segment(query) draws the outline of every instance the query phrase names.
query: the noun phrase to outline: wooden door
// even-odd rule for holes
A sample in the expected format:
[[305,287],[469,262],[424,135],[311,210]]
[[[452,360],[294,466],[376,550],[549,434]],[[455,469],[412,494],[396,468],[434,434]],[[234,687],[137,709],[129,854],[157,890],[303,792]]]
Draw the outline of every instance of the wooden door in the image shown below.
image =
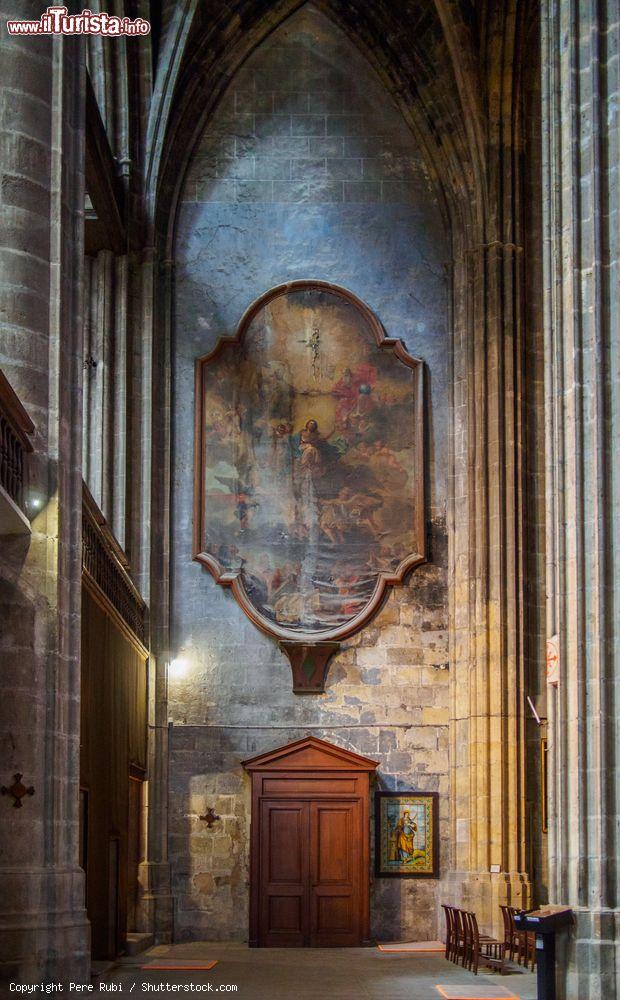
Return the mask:
[[369,776],[378,763],[310,735],[245,761],[244,766],[252,775],[252,806],[250,876],[250,946],[335,947],[361,946],[370,943],[369,880]]
[[306,800],[261,800],[261,844],[260,945],[270,947],[332,947],[357,946],[361,944],[360,908],[361,852],[362,838],[360,805],[358,801]]
[[360,908],[360,883],[362,868],[362,844],[361,811],[359,801],[340,801],[327,800],[310,802],[310,827],[311,831],[310,944],[314,947],[340,947],[361,945]]
[[309,802],[290,800],[263,800],[261,804],[261,834],[260,945],[270,947],[303,947],[309,942],[309,859],[310,855],[309,826]]

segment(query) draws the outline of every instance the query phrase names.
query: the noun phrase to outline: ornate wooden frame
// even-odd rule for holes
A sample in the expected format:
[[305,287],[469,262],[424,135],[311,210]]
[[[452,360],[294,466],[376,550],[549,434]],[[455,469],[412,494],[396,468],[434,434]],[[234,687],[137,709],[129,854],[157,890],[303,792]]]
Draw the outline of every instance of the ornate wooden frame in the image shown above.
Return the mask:
[[378,319],[365,303],[348,290],[325,281],[303,279],[275,286],[252,303],[242,317],[233,337],[221,337],[212,351],[198,358],[195,364],[195,459],[194,494],[193,558],[209,570],[217,583],[230,589],[243,611],[258,628],[275,639],[298,643],[334,642],[351,636],[364,627],[382,606],[392,586],[402,584],[410,570],[426,561],[425,532],[424,475],[420,477],[416,490],[416,508],[415,529],[420,551],[405,554],[395,572],[378,574],[374,591],[367,605],[354,617],[342,625],[321,630],[303,631],[278,626],[260,613],[250,600],[239,573],[227,573],[216,557],[201,548],[204,535],[202,494],[205,468],[204,395],[205,374],[209,365],[227,348],[239,344],[257,313],[272,300],[287,293],[302,290],[316,290],[330,292],[342,298],[357,310],[372,330],[378,348],[393,353],[395,357],[414,372],[415,444],[417,454],[421,456],[421,466],[425,468],[423,416],[423,362],[411,356],[401,340],[386,335]]
[[[439,793],[414,790],[392,791],[375,791],[375,843],[374,847],[375,859],[375,875],[379,878],[419,878],[436,879],[440,878],[439,861]],[[381,800],[385,798],[401,798],[404,797],[418,797],[431,799],[432,821],[433,827],[432,832],[433,872],[387,872],[381,868]]]

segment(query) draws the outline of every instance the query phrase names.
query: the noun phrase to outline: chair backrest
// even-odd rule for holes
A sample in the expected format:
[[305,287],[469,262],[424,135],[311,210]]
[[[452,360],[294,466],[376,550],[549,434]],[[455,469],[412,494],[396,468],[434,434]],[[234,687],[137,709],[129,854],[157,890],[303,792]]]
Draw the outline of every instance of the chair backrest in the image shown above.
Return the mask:
[[514,930],[514,920],[510,911],[510,907],[504,904],[505,905],[499,905],[502,913],[504,929],[504,934],[507,941],[513,934]]
[[455,907],[453,911],[456,933],[461,937],[465,939],[468,934],[468,928],[466,918],[466,913],[465,911]]
[[444,911],[446,923],[446,933],[447,937],[452,937],[454,933],[454,920],[452,911],[452,907],[447,904],[441,904]]
[[471,941],[477,944],[479,943],[479,930],[475,913],[468,911],[464,913],[467,922],[468,934]]

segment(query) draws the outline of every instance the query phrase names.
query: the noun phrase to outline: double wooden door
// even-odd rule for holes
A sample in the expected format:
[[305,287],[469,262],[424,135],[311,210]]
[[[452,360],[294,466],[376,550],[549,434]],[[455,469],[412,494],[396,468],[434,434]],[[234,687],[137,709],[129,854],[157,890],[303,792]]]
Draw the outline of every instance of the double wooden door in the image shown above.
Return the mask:
[[259,944],[263,946],[336,947],[360,945],[362,940],[360,921],[360,883],[362,875],[362,812],[359,800],[263,800],[261,804],[260,924]]
[[243,762],[252,779],[250,945],[273,947],[346,947],[366,944],[369,940],[369,775],[377,766],[375,761],[309,735],[299,740]]

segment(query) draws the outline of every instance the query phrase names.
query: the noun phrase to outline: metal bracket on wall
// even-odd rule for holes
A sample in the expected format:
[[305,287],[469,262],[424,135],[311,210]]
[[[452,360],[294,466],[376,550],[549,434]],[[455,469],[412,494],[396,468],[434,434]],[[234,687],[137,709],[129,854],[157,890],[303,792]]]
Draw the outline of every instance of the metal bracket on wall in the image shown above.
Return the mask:
[[209,830],[210,830],[215,822],[220,820],[222,818],[220,816],[215,814],[213,807],[208,807],[205,815],[200,816],[199,819],[206,822]]
[[33,786],[27,787],[23,785],[22,780],[23,775],[17,772],[14,776],[14,780],[12,785],[8,787],[2,786],[0,790],[2,795],[11,795],[14,799],[13,804],[15,808],[21,808],[23,804],[21,799],[25,796],[31,796],[35,794],[35,790]]

